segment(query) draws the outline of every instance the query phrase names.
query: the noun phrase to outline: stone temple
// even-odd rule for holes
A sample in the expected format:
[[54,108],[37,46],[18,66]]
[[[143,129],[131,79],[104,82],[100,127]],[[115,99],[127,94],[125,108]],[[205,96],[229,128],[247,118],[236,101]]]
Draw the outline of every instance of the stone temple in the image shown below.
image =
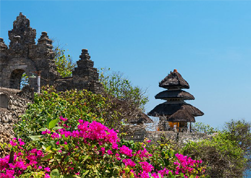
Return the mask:
[[[29,76],[33,76],[40,73],[41,77],[41,86],[48,85],[54,85],[58,91],[62,91],[70,89],[86,89],[95,93],[99,93],[102,89],[102,85],[98,80],[98,74],[97,69],[93,67],[95,63],[91,60],[87,49],[83,49],[78,62],[77,60],[77,66],[73,72],[72,77],[62,78],[56,70],[56,66],[54,60],[55,54],[53,50],[52,41],[48,36],[46,32],[43,31],[36,45],[35,41],[36,35],[36,30],[30,27],[30,21],[21,12],[13,23],[13,29],[8,32],[10,42],[9,46],[5,45],[3,38],[0,38],[0,87],[11,88],[16,89],[20,89],[20,85],[22,74],[25,73]],[[36,91],[38,87],[36,78],[29,78],[29,85]]]

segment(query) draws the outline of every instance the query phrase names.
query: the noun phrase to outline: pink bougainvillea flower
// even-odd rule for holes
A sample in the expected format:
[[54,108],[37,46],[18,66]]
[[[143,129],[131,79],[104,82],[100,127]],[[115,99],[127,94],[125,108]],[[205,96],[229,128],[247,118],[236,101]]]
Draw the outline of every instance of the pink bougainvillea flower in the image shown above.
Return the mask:
[[136,165],[135,162],[134,162],[130,159],[125,159],[121,161],[125,164],[125,166],[135,167],[134,166]]
[[12,146],[16,146],[17,144],[11,140],[10,139],[10,143]]
[[21,140],[23,139],[19,138],[18,141],[21,147],[22,146],[26,144]]
[[126,156],[132,157],[132,150],[126,146],[124,144],[121,148],[120,146],[120,153],[123,154],[128,155]]
[[60,116],[60,120],[61,120],[65,122],[69,119],[66,118],[62,118],[64,117]]
[[50,169],[51,168],[47,167],[43,169],[47,172],[50,172]]
[[154,168],[152,165],[145,161],[146,162],[139,162],[139,163],[141,166],[143,170],[143,171],[147,173],[152,171]]
[[45,129],[47,130],[43,131],[42,132],[43,135],[52,133],[49,131],[51,130]]
[[114,153],[110,150],[107,150],[107,152],[110,156],[111,155]]
[[85,121],[82,120],[80,119],[77,121],[81,124]]
[[50,178],[50,175],[46,173],[44,178]]

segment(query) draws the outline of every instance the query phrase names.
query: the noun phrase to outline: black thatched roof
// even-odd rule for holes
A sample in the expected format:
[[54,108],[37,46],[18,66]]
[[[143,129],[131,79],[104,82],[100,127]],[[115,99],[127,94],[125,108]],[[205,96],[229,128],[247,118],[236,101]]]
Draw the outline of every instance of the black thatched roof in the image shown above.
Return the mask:
[[178,73],[176,69],[175,68],[174,72],[170,72],[170,74],[166,77],[159,83],[159,87],[162,87],[167,89],[174,88],[178,88],[176,87],[183,88],[187,88],[188,90],[189,86],[189,85],[186,80],[184,80],[182,76]]
[[195,120],[194,116],[190,114],[187,110],[183,109],[182,109],[180,110],[179,110],[173,114],[169,117],[168,117],[167,121],[172,122],[195,122]]
[[174,114],[175,114],[174,117],[177,114],[181,115],[182,114],[184,115],[186,113],[181,113],[181,114],[175,112],[182,110],[181,111],[183,110],[192,116],[200,116],[204,115],[204,113],[195,107],[189,104],[185,103],[176,103],[166,102],[158,105],[152,110],[148,113],[149,116],[153,116],[157,117],[162,116],[170,116]]
[[141,112],[139,113],[135,116],[136,117],[131,118],[126,121],[128,123],[134,124],[153,123],[153,120],[146,115],[145,113]]
[[165,90],[167,91],[163,91],[159,93],[155,96],[155,99],[161,99],[176,98],[183,98],[185,100],[193,100],[195,99],[194,96],[187,92],[182,90]]

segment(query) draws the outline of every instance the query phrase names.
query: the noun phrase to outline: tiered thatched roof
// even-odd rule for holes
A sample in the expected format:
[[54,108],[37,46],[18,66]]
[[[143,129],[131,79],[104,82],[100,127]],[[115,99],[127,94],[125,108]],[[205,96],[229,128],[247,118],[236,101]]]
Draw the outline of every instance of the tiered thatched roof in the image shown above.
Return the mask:
[[176,98],[183,98],[185,100],[193,100],[195,99],[194,96],[187,92],[182,90],[165,90],[167,91],[163,91],[159,93],[154,97],[157,99],[161,99]]
[[145,113],[141,112],[139,113],[134,117],[131,118],[127,120],[127,123],[134,124],[140,124],[153,123],[153,120],[146,115]]
[[166,77],[159,83],[159,87],[162,87],[168,89],[177,88],[177,87],[181,88],[185,88],[189,89],[189,85],[186,80],[184,80],[182,76],[178,73],[176,69],[172,72],[170,72],[170,74]]
[[147,114],[150,116],[158,117],[162,116],[166,116],[168,117],[168,121],[175,122],[184,122],[182,121],[191,122],[195,122],[194,116],[201,116],[205,114],[197,108],[189,104],[185,103],[178,103],[166,102],[156,106],[156,107]]

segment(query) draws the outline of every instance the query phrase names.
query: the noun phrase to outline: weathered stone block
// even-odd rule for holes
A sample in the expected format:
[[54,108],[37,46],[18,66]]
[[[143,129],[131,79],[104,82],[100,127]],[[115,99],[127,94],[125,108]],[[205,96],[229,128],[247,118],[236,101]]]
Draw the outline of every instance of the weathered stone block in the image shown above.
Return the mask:
[[5,93],[0,93],[0,108],[8,108],[9,103],[9,99],[8,95],[4,94]]

